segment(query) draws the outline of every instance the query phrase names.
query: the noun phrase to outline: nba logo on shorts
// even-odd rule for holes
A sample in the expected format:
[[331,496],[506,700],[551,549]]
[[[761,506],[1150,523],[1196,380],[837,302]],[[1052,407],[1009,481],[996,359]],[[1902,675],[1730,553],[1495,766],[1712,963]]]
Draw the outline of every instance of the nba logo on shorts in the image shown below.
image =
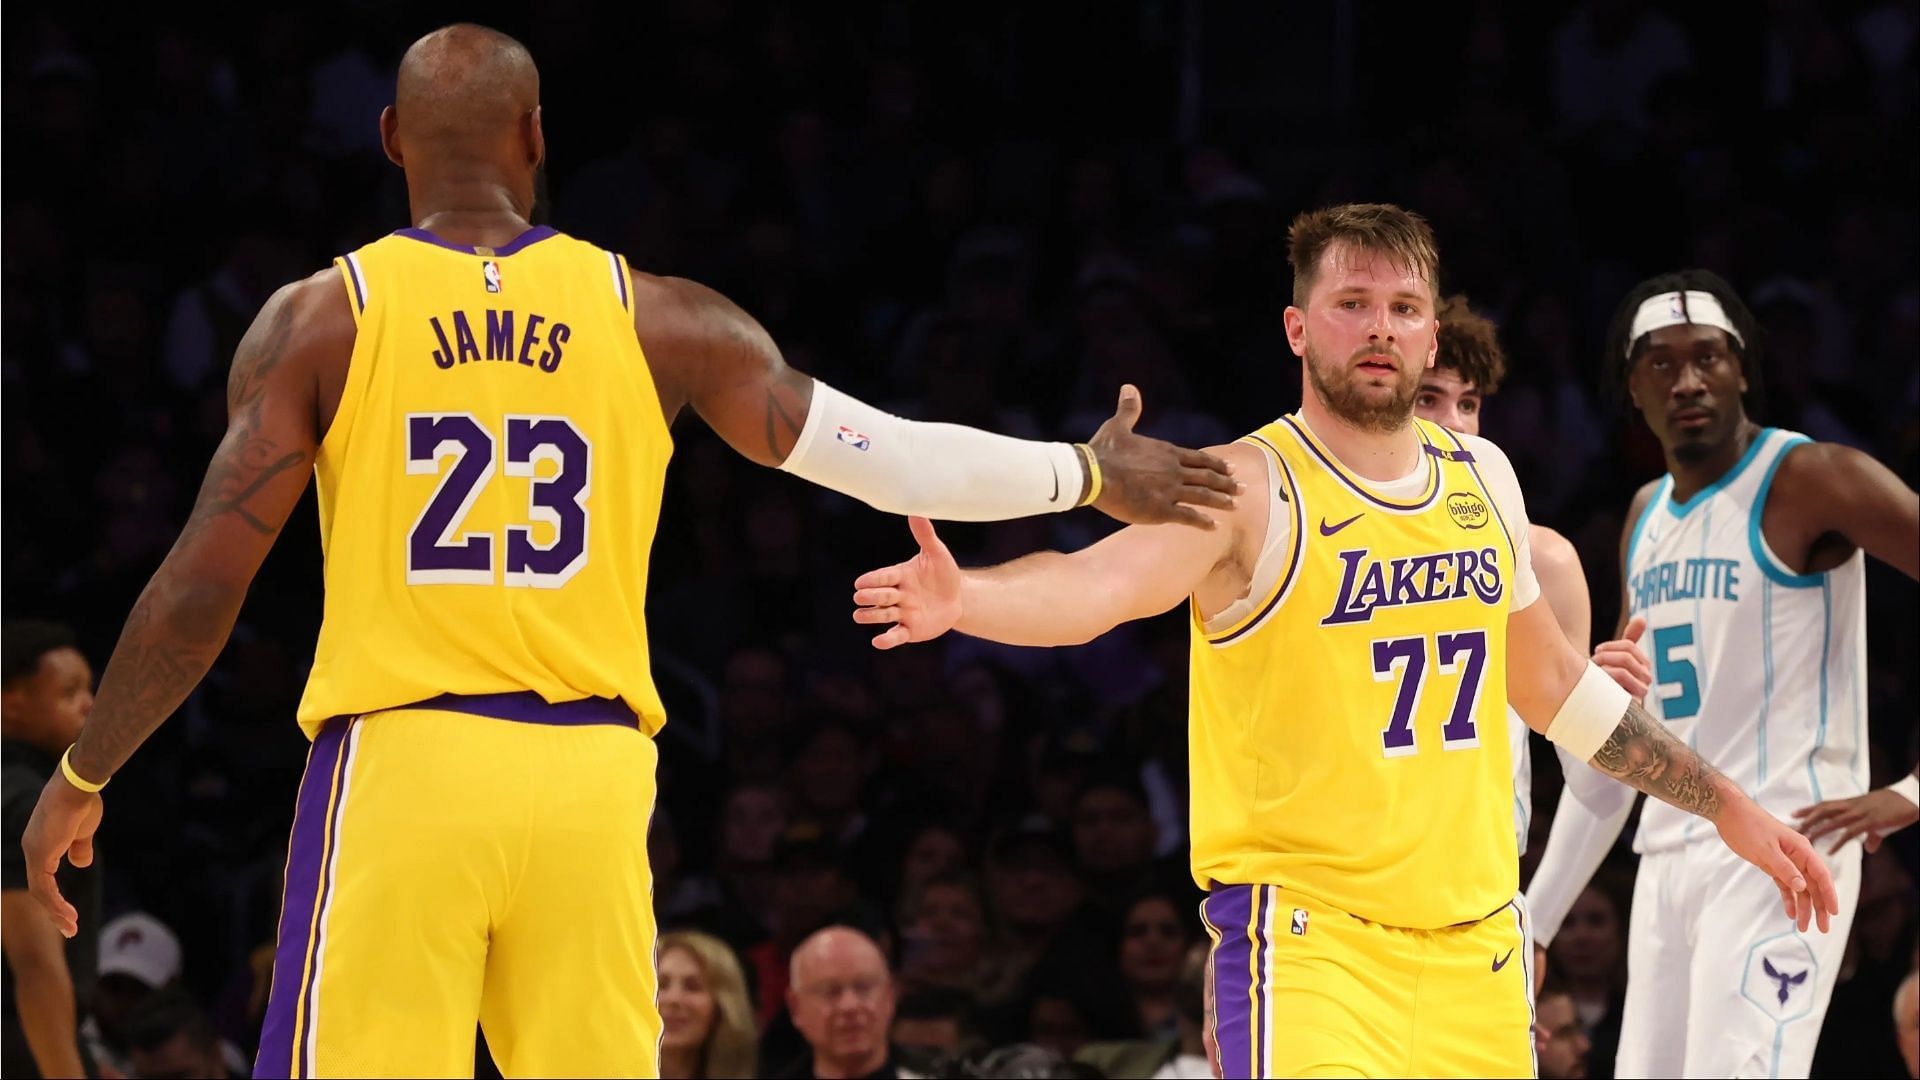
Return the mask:
[[483,264],[483,278],[486,289],[489,293],[498,293],[502,291],[501,274],[498,264],[492,260],[485,260]]
[[871,441],[868,436],[845,426],[839,425],[836,435],[837,440],[847,444],[858,450],[864,451],[870,448]]
[[1308,920],[1308,912],[1304,909],[1297,908],[1293,910],[1291,932],[1297,936],[1304,936],[1307,930]]

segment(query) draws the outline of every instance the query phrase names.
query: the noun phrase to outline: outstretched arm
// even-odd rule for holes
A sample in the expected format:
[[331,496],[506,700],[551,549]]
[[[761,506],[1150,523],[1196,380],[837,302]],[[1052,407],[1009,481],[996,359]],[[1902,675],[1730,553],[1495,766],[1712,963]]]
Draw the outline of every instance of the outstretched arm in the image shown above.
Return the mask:
[[882,649],[935,637],[949,629],[1006,644],[1034,646],[1077,645],[1092,640],[1121,623],[1165,612],[1193,593],[1225,555],[1227,529],[1201,530],[1178,525],[1130,526],[1077,553],[1040,552],[991,568],[960,570],[926,518],[909,519],[921,551],[911,561],[865,574],[856,581],[856,623],[893,626],[873,640]]
[[[880,649],[935,637],[949,629],[1008,644],[1040,646],[1081,644],[1126,621],[1160,614],[1200,590],[1211,574],[1260,542],[1247,534],[1247,519],[1264,520],[1266,496],[1244,499],[1240,510],[1221,516],[1219,529],[1201,530],[1172,525],[1131,526],[1075,553],[1040,552],[992,568],[961,570],[928,521],[918,518],[909,521],[921,551],[908,561],[862,575],[856,582],[854,621],[890,627],[873,641]],[[1254,448],[1238,445],[1214,449],[1251,475],[1259,463]]]
[[1195,508],[1229,509],[1236,486],[1220,459],[1132,433],[1141,406],[1137,392],[1123,392],[1119,412],[1084,447],[1020,440],[957,425],[910,421],[884,413],[788,366],[766,330],[718,292],[685,280],[634,273],[635,325],[669,421],[687,404],[742,455],[849,495],[884,511],[954,520],[999,520],[1092,505],[1119,520],[1136,523],[1182,522],[1207,528],[1208,519]]
[[[67,758],[74,772],[89,783],[103,784],[180,704],[220,654],[253,577],[307,485],[319,440],[317,374],[321,363],[352,345],[353,321],[336,271],[329,270],[279,290],[266,304],[237,348],[228,383],[229,427],[210,464],[188,523],[133,607],[103,676],[96,702]],[[82,866],[91,862],[91,838],[99,820],[100,800],[57,774],[48,782],[24,836],[30,891],[51,911],[69,937],[78,930],[74,909],[59,896],[53,875],[63,855]]]

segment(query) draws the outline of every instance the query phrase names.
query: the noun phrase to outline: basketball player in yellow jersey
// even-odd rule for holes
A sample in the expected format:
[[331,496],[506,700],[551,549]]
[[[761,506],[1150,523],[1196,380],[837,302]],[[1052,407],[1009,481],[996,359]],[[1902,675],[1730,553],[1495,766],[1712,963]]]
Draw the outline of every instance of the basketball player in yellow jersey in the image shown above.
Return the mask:
[[1726,843],[1777,881],[1788,919],[1825,926],[1837,906],[1832,881],[1804,838],[1771,817],[1674,738],[1566,641],[1530,570],[1525,513],[1511,466],[1493,445],[1413,418],[1414,391],[1435,353],[1436,249],[1426,223],[1396,206],[1350,205],[1303,214],[1290,229],[1295,303],[1285,313],[1291,347],[1304,361],[1303,409],[1218,452],[1249,480],[1247,493],[1212,532],[1133,526],[1075,554],[1039,553],[993,569],[960,571],[925,519],[911,521],[921,553],[856,581],[856,622],[890,625],[874,642],[883,649],[955,629],[1002,642],[1042,646],[1085,642],[1124,620],[1154,615],[1190,599],[1193,621],[1190,734],[1192,873],[1209,895],[1201,911],[1215,939],[1214,1031],[1225,1076],[1532,1076],[1531,983],[1511,816],[1507,706],[1581,761],[1714,822]]
[[133,610],[85,726],[37,805],[24,839],[32,890],[71,936],[75,918],[51,876],[63,855],[84,866],[103,809],[97,790],[189,692],[219,653],[252,577],[313,472],[317,476],[326,579],[324,623],[298,719],[315,742],[297,801],[272,989],[256,1076],[472,1076],[476,1020],[506,1075],[655,1075],[659,1034],[646,840],[662,706],[652,683],[641,612],[674,415],[689,404],[744,455],[891,509],[984,521],[1091,504],[1129,521],[1201,520],[1192,506],[1230,507],[1234,483],[1219,460],[1131,434],[1137,394],[1089,445],[1043,444],[890,417],[787,368],[761,327],[711,290],[630,271],[621,257],[528,223],[543,146],[534,63],[517,41],[465,24],[431,34],[408,50],[381,131],[388,155],[405,169],[414,227],[366,246],[272,297],[239,347],[229,384],[230,423],[185,530]]

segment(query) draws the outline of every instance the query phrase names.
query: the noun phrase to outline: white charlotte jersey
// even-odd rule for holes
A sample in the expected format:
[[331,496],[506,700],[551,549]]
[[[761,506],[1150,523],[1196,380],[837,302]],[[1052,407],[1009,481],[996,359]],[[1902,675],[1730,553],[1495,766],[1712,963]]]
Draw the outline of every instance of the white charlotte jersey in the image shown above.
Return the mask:
[[1529,728],[1517,712],[1508,706],[1508,729],[1514,777],[1514,812],[1518,854],[1525,856],[1531,815],[1531,766],[1528,734]]
[[[1649,711],[1777,817],[1827,798],[1856,796],[1867,790],[1864,557],[1859,551],[1831,572],[1792,574],[1767,547],[1761,531],[1762,510],[1775,472],[1788,449],[1809,440],[1796,433],[1767,428],[1726,475],[1682,504],[1672,500],[1673,477],[1665,478],[1634,528],[1628,547],[1629,611],[1648,617],[1642,646],[1655,665],[1655,683],[1646,700]],[[1649,798],[1634,846],[1641,853],[1669,850],[1716,834],[1704,820]]]

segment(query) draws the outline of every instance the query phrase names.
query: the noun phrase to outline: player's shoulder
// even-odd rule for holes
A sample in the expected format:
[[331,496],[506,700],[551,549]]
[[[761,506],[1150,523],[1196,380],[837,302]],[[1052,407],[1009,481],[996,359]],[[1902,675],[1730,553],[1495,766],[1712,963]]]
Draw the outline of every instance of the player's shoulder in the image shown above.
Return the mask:
[[724,305],[732,306],[723,295],[711,288],[690,279],[641,271],[630,267],[629,273],[637,308],[653,308],[664,314],[695,314]]
[[1645,482],[1637,489],[1630,501],[1626,521],[1626,529],[1630,531],[1666,481],[1667,477],[1664,473]]
[[1802,436],[1794,436],[1797,440],[1781,450],[1774,480],[1776,491],[1783,484],[1793,484],[1797,481],[1819,482],[1823,479],[1847,475],[1878,463],[1873,457],[1857,449],[1840,443],[1815,441]]
[[276,351],[292,355],[330,355],[344,350],[350,352],[356,332],[356,323],[348,291],[352,282],[343,280],[341,267],[331,265],[282,286],[268,298],[256,319],[253,332],[265,333],[263,341],[277,343]]
[[1267,452],[1246,437],[1232,442],[1205,447],[1204,452],[1226,461],[1232,466],[1235,474],[1244,483],[1249,476],[1260,477],[1266,466]]
[[1490,465],[1511,472],[1512,468],[1508,455],[1491,440],[1478,435],[1456,432],[1452,434],[1472,456],[1472,460],[1483,467]]
[[1766,506],[1788,507],[1790,513],[1822,513],[1829,507],[1866,505],[1902,491],[1912,494],[1904,480],[1870,454],[1842,443],[1801,440],[1785,448],[1771,469],[1771,476],[1764,482]]
[[1581,564],[1577,549],[1564,535],[1547,526],[1530,523],[1528,539],[1532,559],[1537,571],[1542,568],[1563,569],[1579,572]]

